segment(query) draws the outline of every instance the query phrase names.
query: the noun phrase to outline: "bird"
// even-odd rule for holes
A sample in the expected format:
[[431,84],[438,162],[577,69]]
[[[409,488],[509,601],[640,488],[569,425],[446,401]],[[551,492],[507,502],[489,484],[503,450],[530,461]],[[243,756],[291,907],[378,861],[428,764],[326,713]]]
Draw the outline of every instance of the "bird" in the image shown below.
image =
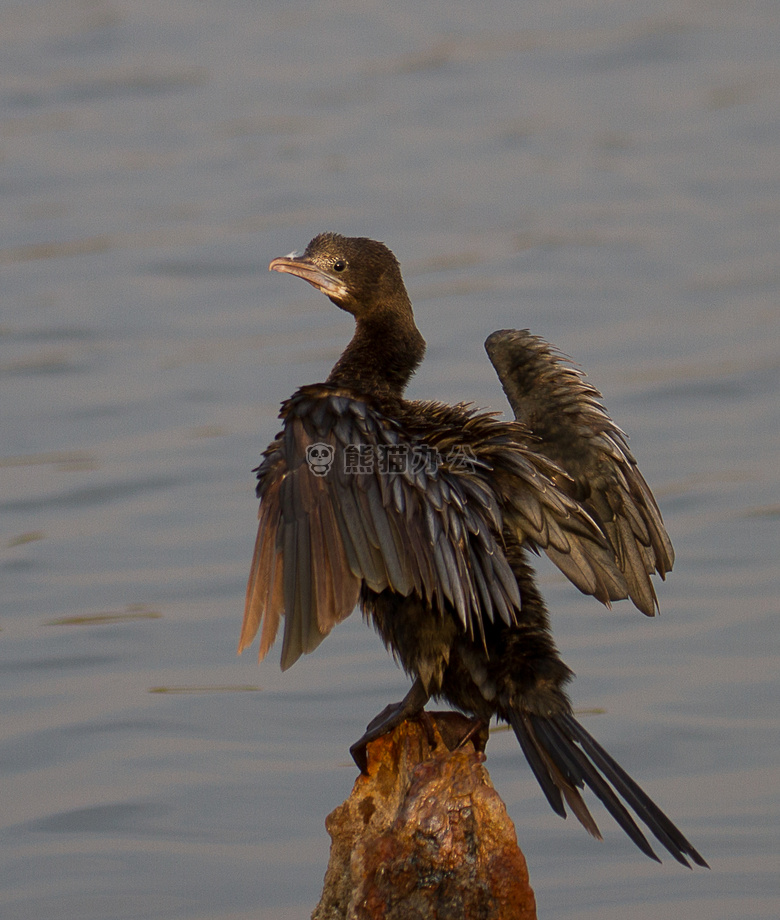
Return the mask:
[[512,421],[470,405],[406,399],[404,393],[426,350],[395,254],[379,241],[327,232],[314,236],[304,251],[271,260],[270,270],[302,278],[355,318],[354,335],[324,382],[300,387],[280,408],[281,428],[257,467],[258,530],[248,584],[239,653],[259,635],[259,661],[269,653],[284,618],[281,658],[283,671],[315,647],[358,606],[413,683],[404,699],[380,712],[350,751],[365,772],[365,745],[406,719],[420,716],[429,699],[444,701],[483,726],[495,718],[510,725],[551,808],[565,819],[567,806],[592,837],[602,837],[583,795],[587,786],[644,855],[661,862],[634,815],[679,863],[707,867],[706,861],[660,808],[575,718],[567,689],[573,675],[557,651],[545,602],[536,584],[529,557],[544,552],[579,590],[605,604],[628,598],[644,615],[653,616],[659,607],[651,576],[663,578],[673,568],[674,552],[654,496],[640,472],[625,435],[607,414],[601,394],[568,358],[529,330],[494,331],[484,344],[515,417]]

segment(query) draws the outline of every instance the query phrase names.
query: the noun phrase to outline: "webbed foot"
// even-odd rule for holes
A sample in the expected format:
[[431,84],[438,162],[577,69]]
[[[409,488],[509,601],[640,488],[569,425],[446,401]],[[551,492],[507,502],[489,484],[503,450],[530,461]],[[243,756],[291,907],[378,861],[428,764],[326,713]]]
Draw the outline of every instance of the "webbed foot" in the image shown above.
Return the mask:
[[350,747],[350,752],[356,764],[363,774],[367,772],[367,745],[371,742],[393,730],[404,721],[420,714],[431,696],[418,677],[402,701],[389,705],[370,722],[363,736]]

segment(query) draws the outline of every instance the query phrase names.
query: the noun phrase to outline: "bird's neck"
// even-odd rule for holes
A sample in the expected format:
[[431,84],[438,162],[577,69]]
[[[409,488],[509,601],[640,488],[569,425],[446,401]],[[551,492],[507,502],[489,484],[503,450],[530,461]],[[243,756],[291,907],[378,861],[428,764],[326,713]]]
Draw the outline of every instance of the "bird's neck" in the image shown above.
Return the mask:
[[328,383],[353,388],[365,393],[382,397],[401,397],[410,379],[422,360],[425,352],[425,341],[417,328],[409,304],[408,309],[381,311],[367,318],[358,318],[354,336],[328,377]]

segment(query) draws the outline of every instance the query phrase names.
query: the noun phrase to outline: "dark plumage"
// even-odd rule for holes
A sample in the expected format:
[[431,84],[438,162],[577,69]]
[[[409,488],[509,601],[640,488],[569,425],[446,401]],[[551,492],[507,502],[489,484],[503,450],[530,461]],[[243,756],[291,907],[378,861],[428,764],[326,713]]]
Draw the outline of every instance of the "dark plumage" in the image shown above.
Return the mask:
[[643,613],[653,616],[657,603],[650,575],[670,571],[674,553],[655,501],[620,431],[607,416],[597,391],[551,347],[525,330],[492,333],[485,345],[517,418],[512,423],[463,405],[404,400],[403,393],[425,350],[395,256],[381,242],[326,233],[313,238],[305,252],[272,261],[270,269],[301,276],[356,318],[356,333],[325,383],[303,387],[282,406],[283,428],[258,467],[259,524],[239,651],[251,643],[261,626],[260,659],[268,653],[284,615],[283,669],[314,648],[358,604],[414,683],[406,699],[375,718],[352,752],[364,766],[364,745],[436,697],[487,723],[494,715],[510,724],[552,808],[565,818],[565,802],[593,836],[601,836],[580,792],[587,785],[644,853],[658,859],[625,806],[629,806],[677,861],[707,865],[686,838],[574,718],[565,687],[573,676],[555,649],[546,609],[527,561],[527,549],[544,551],[580,590],[604,602],[629,597]]

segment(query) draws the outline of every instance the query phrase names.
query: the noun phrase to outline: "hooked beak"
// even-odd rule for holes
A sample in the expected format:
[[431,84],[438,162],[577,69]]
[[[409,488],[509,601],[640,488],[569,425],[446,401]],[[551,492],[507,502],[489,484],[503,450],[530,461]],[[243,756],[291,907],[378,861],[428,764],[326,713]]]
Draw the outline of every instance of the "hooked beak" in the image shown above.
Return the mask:
[[291,254],[290,256],[274,258],[269,265],[269,270],[298,276],[329,297],[338,301],[344,299],[347,293],[346,287],[340,279],[315,264],[304,255]]

